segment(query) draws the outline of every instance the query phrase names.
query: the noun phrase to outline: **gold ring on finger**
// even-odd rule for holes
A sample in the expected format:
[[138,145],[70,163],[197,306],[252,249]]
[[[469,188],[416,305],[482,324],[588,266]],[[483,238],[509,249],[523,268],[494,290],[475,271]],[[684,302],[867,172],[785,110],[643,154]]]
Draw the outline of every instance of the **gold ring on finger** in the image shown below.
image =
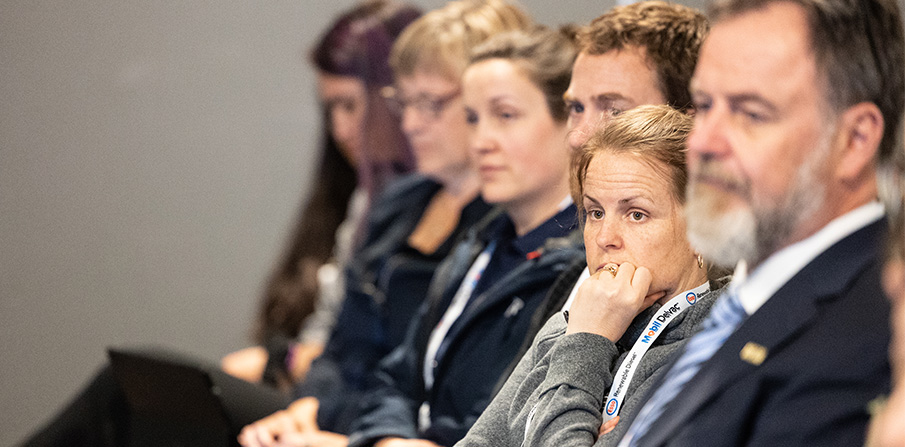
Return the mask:
[[609,272],[615,277],[617,273],[618,269],[618,265],[610,263],[604,266],[603,269]]

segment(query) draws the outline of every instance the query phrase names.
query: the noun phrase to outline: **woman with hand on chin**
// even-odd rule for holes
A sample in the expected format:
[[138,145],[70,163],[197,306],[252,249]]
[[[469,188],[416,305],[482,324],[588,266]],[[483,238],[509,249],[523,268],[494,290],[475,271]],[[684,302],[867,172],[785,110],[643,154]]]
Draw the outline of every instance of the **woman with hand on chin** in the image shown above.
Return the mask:
[[651,385],[651,379],[675,350],[680,349],[706,315],[728,278],[717,280],[686,240],[683,209],[686,178],[685,141],[693,123],[690,117],[666,106],[640,106],[619,116],[582,146],[577,155],[572,194],[581,216],[590,277],[579,288],[573,302],[566,304],[568,311],[551,317],[504,386],[459,446],[569,446],[616,445],[626,428],[618,425],[618,413],[631,410]]

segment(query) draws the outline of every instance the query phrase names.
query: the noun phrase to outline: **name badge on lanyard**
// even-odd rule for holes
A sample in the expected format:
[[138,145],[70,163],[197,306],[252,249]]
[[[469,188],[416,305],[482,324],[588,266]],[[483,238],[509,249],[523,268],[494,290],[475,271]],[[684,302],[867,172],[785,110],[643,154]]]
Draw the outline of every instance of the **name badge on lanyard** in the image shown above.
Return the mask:
[[[426,390],[431,390],[434,382],[434,372],[437,354],[453,323],[461,316],[477,285],[488,265],[496,246],[496,241],[492,241],[480,254],[471,266],[443,316],[431,333],[425,355],[423,370],[423,377]],[[419,411],[419,426],[426,427],[429,423],[429,405],[425,402]]]
[[643,356],[673,319],[695,304],[699,295],[709,290],[709,282],[673,298],[663,305],[647,324],[644,331],[628,353],[613,378],[613,383],[603,409],[603,422],[609,421],[619,414],[624,400],[624,395],[632,380],[635,371]]

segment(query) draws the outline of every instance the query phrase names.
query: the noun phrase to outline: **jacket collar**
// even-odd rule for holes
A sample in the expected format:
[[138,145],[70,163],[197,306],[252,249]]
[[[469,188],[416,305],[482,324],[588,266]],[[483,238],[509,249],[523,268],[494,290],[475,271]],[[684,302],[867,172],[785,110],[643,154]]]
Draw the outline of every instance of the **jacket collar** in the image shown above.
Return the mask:
[[691,380],[674,400],[668,404],[660,418],[643,439],[645,445],[660,445],[665,443],[671,435],[706,403],[725,389],[759,367],[740,358],[740,352],[749,342],[757,344],[764,348],[768,356],[778,352],[802,328],[812,323],[817,314],[817,304],[824,301],[838,299],[849,284],[861,274],[880,253],[879,242],[882,236],[884,225],[882,221],[872,223],[840,241],[818,256],[782,287],[756,312],[743,322],[714,355]]

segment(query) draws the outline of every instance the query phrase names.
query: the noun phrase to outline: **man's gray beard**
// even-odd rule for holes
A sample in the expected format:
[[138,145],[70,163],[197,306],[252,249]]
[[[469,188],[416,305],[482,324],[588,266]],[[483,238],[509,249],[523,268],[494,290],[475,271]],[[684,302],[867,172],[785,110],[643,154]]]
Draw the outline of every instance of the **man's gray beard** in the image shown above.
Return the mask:
[[688,240],[691,246],[703,257],[719,267],[730,268],[736,265],[740,259],[754,259],[757,250],[755,244],[756,224],[750,208],[742,207],[726,212],[720,213],[718,203],[720,199],[713,194],[697,192],[693,183],[689,183],[688,198],[685,208]]
[[747,206],[722,212],[723,205],[719,193],[698,191],[694,178],[689,182],[687,194],[688,198],[685,208],[688,238],[692,247],[706,259],[721,267],[732,268],[743,259],[752,268],[789,243],[794,232],[801,227],[802,223],[813,216],[825,201],[825,185],[818,179],[817,168],[825,161],[826,153],[818,153],[799,168],[790,192],[781,203],[762,203],[751,196],[750,187],[745,190]]

